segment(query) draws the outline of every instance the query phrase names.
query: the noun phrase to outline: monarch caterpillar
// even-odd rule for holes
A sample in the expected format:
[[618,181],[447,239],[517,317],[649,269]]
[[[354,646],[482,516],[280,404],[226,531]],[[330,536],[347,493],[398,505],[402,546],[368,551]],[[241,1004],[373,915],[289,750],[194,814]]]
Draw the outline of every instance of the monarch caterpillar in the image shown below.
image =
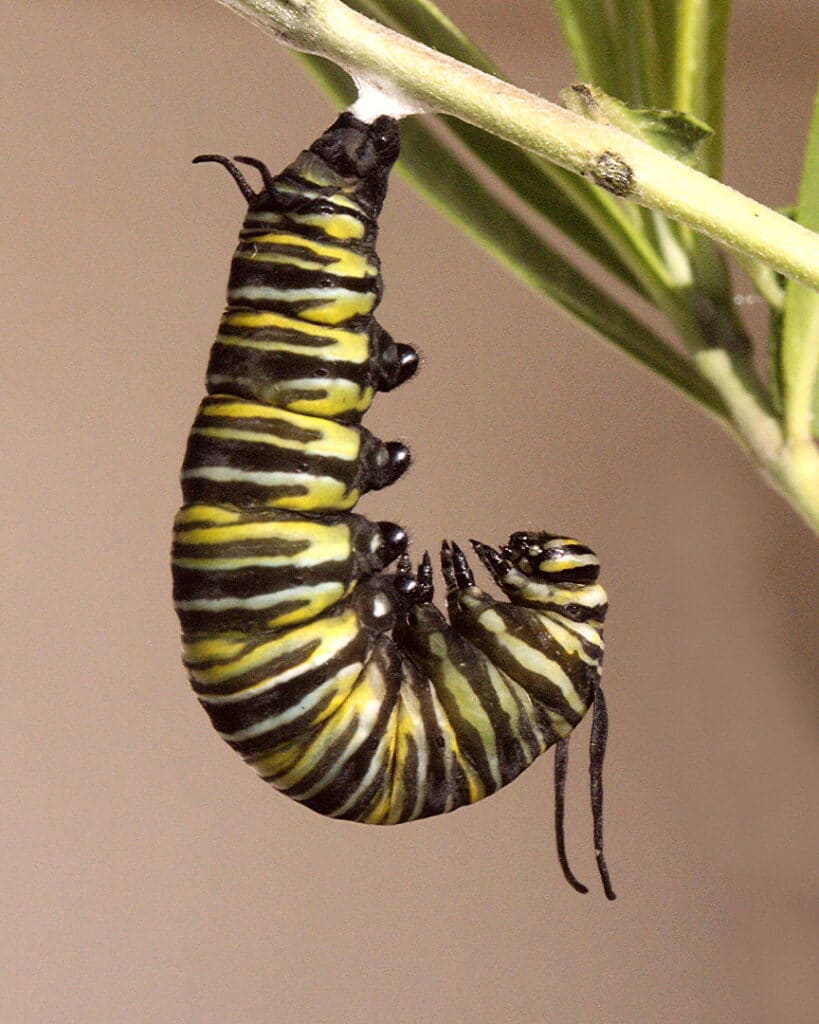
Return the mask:
[[[569,884],[586,893],[569,868],[562,833],[568,737],[592,705],[591,780],[596,857],[607,897],[614,898],[602,849],[602,766],[608,727],[600,679],[606,599],[595,553],[575,540],[542,532],[516,532],[499,550],[472,540],[475,553],[508,600],[500,602],[476,586],[467,558],[457,543],[444,542],[441,555],[449,621],[434,605],[430,555],[413,570],[405,531],[395,523],[371,521],[351,511],[363,492],[392,484],[409,467],[409,451],[399,442],[384,443],[358,424],[377,391],[388,391],[411,378],[419,363],[412,347],[396,343],[372,316],[383,292],[375,242],[389,172],[399,153],[398,121],[383,115],[368,123],[347,112],[277,177],[252,157],[197,156],[226,166],[249,204],[228,283],[228,302],[209,361],[206,396],[193,424],[182,469],[183,506],[175,520],[173,551],[174,598],[183,633],[183,657],[194,690],[218,732],[268,783],[325,816],[389,825],[450,811],[489,795],[509,783],[549,747],[556,746],[556,821],[559,860]],[[263,187],[256,193],[236,163],[257,168]]]

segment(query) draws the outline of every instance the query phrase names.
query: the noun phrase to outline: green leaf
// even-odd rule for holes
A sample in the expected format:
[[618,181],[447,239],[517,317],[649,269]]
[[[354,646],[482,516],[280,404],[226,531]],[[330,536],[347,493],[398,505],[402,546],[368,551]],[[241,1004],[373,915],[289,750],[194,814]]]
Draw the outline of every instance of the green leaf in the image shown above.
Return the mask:
[[[813,436],[819,436],[819,292],[791,280],[787,282],[779,353],[777,361],[782,391],[786,436],[790,442],[804,441]],[[809,129],[796,220],[805,227],[819,231],[819,90],[816,96],[812,121]]]
[[[522,151],[517,147],[476,127],[452,118],[444,118],[447,128],[508,188],[535,212],[562,232],[573,242],[640,294],[647,295],[646,286],[637,275],[644,270],[644,256],[636,246],[634,234],[621,220],[612,218],[609,211],[610,198],[575,175]],[[595,224],[600,224],[603,230],[598,231]]]
[[634,105],[657,105],[660,101],[663,82],[657,49],[653,41],[650,21],[651,13],[649,5],[643,0],[614,0],[614,17],[613,26],[619,57],[625,75],[625,91],[618,94],[620,99]]
[[611,23],[605,5],[598,0],[551,0],[560,22],[563,36],[572,55],[579,75],[583,80],[593,82],[611,94],[624,95],[624,83]]
[[324,58],[295,51],[294,56],[302,66],[306,69],[321,88],[331,97],[338,107],[343,109],[351,105],[357,95],[357,90],[351,78],[342,69],[332,62]]
[[[721,174],[724,125],[725,79],[731,0],[677,0],[676,15],[674,75],[672,108],[689,114],[711,127],[713,133],[698,153],[697,169],[717,179]],[[688,252],[698,289],[716,309],[722,309],[726,323],[732,320],[734,338],[726,346],[738,352],[748,349],[749,341],[732,303],[733,290],[728,269],[722,254],[712,241],[687,229],[681,229],[679,235]]]
[[778,308],[771,307],[769,320],[767,353],[768,359],[768,383],[771,400],[776,413],[781,417],[783,412],[781,353],[784,322],[783,318],[782,305]]
[[403,170],[415,186],[425,193],[429,201],[529,285],[560,306],[573,317],[713,410],[721,409],[721,403],[686,361],[659,336],[599,288],[569,261],[552,249],[527,226],[477,183],[468,168],[443,147],[431,147],[428,135],[420,125],[410,121],[402,127]]
[[714,177],[720,177],[723,137],[726,56],[731,4],[729,0],[679,0],[677,7],[676,52],[674,90],[672,105],[675,109],[691,114],[711,127],[714,134],[704,153],[700,169]]
[[583,84],[562,90],[560,95],[565,107],[596,122],[614,126],[651,145],[672,157],[690,165],[697,164],[702,143],[713,134],[710,127],[691,114],[669,110],[634,108],[607,94],[595,86]]
[[669,108],[673,105],[673,72],[676,50],[677,26],[677,12],[678,0],[647,0],[650,11],[650,19],[658,69],[658,81],[662,81],[662,88],[652,99],[652,105]]
[[[603,291],[569,261],[559,254],[476,180],[471,170],[421,123],[411,118],[402,124],[402,151],[399,170],[437,209],[455,223],[521,279],[605,339],[668,380],[719,417],[723,415],[723,402],[687,361],[650,328]],[[302,54],[300,58],[342,104],[349,102],[352,92],[348,77],[331,63]]]

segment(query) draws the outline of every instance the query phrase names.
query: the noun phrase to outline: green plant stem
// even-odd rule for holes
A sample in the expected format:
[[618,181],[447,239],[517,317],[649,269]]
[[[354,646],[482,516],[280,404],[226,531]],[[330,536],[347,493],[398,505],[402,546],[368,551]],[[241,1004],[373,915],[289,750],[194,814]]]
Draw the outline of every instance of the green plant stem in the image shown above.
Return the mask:
[[742,256],[737,256],[737,261],[751,281],[760,297],[764,300],[773,312],[781,312],[785,299],[785,295],[781,282],[773,270],[766,266]]
[[[651,290],[645,279],[654,279],[654,288],[662,290],[671,287],[664,265],[638,228],[633,207],[620,203],[612,196],[578,176],[458,119],[448,118],[445,124],[492,173],[512,189],[521,200],[633,287],[644,294]],[[352,8],[463,62],[499,78],[506,78],[490,58],[464,35],[428,0],[346,0]],[[598,7],[594,25],[599,28],[608,24]],[[610,67],[616,62],[607,58],[606,63]],[[576,0],[567,5],[574,9]],[[584,30],[592,21],[586,20]]]
[[[570,239],[594,255],[640,291],[668,316],[689,351],[697,351],[705,344],[717,344],[712,334],[705,334],[692,312],[690,259],[684,254],[679,273],[671,272],[645,231],[645,225],[669,224],[659,213],[622,203],[607,192],[590,184],[586,179],[520,149],[457,118],[447,118],[447,128],[527,204],[566,233]],[[491,60],[443,16],[430,0],[347,0],[348,5],[402,33],[430,44],[436,49],[495,77],[506,79]],[[577,43],[591,43],[598,57],[595,65],[582,65],[596,81],[607,69],[617,71],[616,55],[625,45],[615,46],[611,37],[607,15],[596,0],[556,0],[565,32]],[[576,214],[567,221],[562,211],[566,201]],[[689,235],[713,251],[713,244],[689,231]],[[614,264],[600,248],[599,242],[616,254]],[[640,53],[650,48],[641,36]],[[690,375],[686,375],[684,387],[690,392]],[[595,250],[589,243],[593,238],[598,244]]]
[[384,80],[431,111],[451,114],[535,152],[608,188],[616,187],[636,203],[661,211],[731,248],[773,266],[783,274],[819,289],[819,236],[761,204],[671,158],[618,129],[590,121],[396,33],[348,8],[338,0],[217,0],[296,49],[326,57],[353,72],[375,80]]
[[[726,409],[718,394],[692,365],[668,343],[597,286],[477,182],[461,159],[437,140],[420,121],[410,120],[402,127],[401,158],[398,169],[429,202],[519,278],[603,340],[613,344],[695,400],[719,422],[725,425]],[[341,107],[351,102],[349,80],[336,66],[312,55],[299,54],[300,61]]]
[[693,358],[702,374],[720,394],[727,408],[738,437],[768,483],[783,495],[813,529],[819,533],[819,450],[811,440],[796,442],[788,441],[766,395],[762,390],[749,358],[732,355],[722,349],[704,350]]

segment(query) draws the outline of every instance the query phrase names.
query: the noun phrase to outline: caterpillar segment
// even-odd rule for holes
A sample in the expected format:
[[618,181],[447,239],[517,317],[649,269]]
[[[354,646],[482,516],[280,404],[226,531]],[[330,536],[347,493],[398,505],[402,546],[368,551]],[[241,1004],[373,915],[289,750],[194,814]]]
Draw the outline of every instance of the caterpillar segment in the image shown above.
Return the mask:
[[[183,632],[183,658],[194,690],[218,734],[272,786],[323,815],[374,824],[395,824],[448,812],[481,799],[511,782],[549,747],[556,746],[556,818],[559,859],[567,880],[579,891],[587,891],[569,869],[562,832],[568,737],[593,707],[591,775],[595,846],[604,889],[614,899],[602,850],[602,767],[607,727],[600,683],[606,601],[594,552],[575,540],[544,533],[515,532],[499,550],[473,540],[474,551],[507,600],[498,600],[478,587],[466,557],[456,543],[445,541],[440,555],[448,615],[435,607],[432,564],[427,554],[413,570],[402,526],[371,521],[351,511],[363,493],[393,484],[409,466],[410,454],[400,442],[382,442],[359,424],[377,392],[391,390],[412,377],[419,361],[411,346],[396,343],[372,315],[383,293],[376,247],[377,221],[398,147],[398,123],[386,116],[367,124],[346,113],[278,176],[255,158],[197,157],[224,164],[249,204],[229,278],[227,303],[207,369],[207,392],[192,427],[182,470],[183,507],[176,517],[172,558],[175,603]],[[252,165],[262,177],[259,192],[249,184],[238,164]]]
[[230,503],[243,507],[263,506],[314,512],[349,510],[365,491],[383,488],[396,481],[409,466],[410,454],[401,442],[383,443],[364,428],[344,425],[325,418],[294,413],[271,406],[226,395],[211,395],[203,400],[191,430],[182,473],[182,492],[186,502]]

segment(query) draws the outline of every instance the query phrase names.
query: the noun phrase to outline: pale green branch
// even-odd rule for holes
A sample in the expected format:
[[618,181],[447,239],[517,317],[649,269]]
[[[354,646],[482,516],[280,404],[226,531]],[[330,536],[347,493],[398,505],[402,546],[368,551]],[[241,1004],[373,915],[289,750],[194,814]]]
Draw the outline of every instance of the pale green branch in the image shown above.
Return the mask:
[[451,114],[535,152],[560,165],[587,176],[601,186],[676,219],[731,248],[768,264],[785,275],[819,289],[819,236],[757,202],[663,154],[635,138],[607,125],[597,124],[396,33],[349,9],[339,0],[217,0],[294,48],[326,57],[351,71],[387,82],[431,111]]
[[738,437],[769,483],[784,496],[814,530],[819,534],[819,450],[810,439],[797,443],[786,441],[779,421],[762,393],[750,362],[717,348],[700,352],[694,360],[703,376],[713,384],[727,406]]

